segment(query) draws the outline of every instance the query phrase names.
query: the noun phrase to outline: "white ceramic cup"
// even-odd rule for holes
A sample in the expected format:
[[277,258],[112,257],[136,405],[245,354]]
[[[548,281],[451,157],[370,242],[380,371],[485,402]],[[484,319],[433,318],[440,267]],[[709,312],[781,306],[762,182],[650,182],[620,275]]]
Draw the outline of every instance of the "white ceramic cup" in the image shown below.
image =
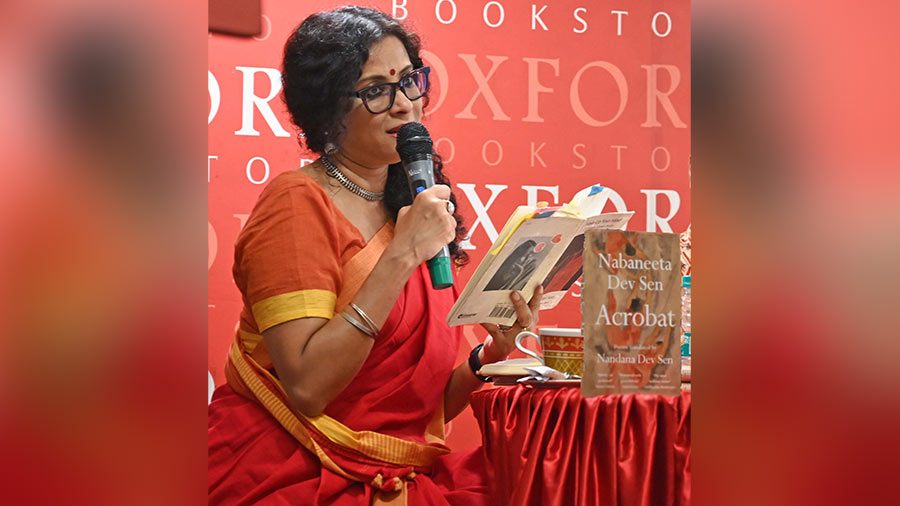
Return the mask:
[[[560,371],[579,376],[583,376],[584,339],[580,328],[540,328],[538,334],[528,331],[521,332],[516,336],[515,343],[516,347],[525,354],[538,360],[544,365]],[[541,356],[526,348],[521,342],[528,337],[534,338],[540,343],[542,351]]]

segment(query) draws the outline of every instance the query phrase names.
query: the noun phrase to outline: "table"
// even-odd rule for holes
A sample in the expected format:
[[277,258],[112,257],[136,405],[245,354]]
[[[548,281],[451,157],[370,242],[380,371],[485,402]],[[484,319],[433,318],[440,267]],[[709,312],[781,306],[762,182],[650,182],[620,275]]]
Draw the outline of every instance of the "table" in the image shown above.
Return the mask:
[[472,393],[471,404],[482,433],[487,471],[492,488],[492,504],[517,506],[660,505],[686,506],[690,504],[690,391],[683,391],[680,396],[634,395],[617,395],[583,398],[579,388],[533,388],[522,386],[492,388]]

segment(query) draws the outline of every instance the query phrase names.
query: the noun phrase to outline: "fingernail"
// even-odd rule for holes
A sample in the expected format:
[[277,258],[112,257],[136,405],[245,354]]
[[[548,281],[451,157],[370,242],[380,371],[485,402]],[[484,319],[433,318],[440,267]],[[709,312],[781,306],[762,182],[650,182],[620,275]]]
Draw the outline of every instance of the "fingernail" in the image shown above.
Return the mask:
[[512,297],[514,301],[518,301],[521,299],[521,295],[517,291],[513,291],[515,292],[512,292]]

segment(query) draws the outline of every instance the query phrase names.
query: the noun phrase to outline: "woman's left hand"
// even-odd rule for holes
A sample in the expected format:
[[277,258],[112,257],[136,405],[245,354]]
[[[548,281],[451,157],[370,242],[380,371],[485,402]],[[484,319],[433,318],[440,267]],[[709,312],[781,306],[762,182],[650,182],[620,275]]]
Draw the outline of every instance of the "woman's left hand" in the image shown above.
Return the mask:
[[484,342],[482,363],[486,364],[504,360],[515,347],[515,339],[518,334],[525,330],[535,331],[539,319],[540,303],[543,292],[543,287],[538,284],[531,299],[528,304],[517,290],[510,293],[510,298],[516,310],[517,316],[515,324],[509,328],[501,327],[496,324],[484,323],[480,325],[489,333],[489,337]]

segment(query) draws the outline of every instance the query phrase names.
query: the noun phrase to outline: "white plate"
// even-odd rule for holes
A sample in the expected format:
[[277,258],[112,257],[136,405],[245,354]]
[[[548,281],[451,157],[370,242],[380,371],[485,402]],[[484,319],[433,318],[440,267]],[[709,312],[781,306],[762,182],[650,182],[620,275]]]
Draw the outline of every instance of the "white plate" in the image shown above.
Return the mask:
[[527,385],[538,388],[552,388],[575,387],[581,387],[581,379],[572,379],[550,380],[542,382],[533,379],[520,382],[519,384]]

